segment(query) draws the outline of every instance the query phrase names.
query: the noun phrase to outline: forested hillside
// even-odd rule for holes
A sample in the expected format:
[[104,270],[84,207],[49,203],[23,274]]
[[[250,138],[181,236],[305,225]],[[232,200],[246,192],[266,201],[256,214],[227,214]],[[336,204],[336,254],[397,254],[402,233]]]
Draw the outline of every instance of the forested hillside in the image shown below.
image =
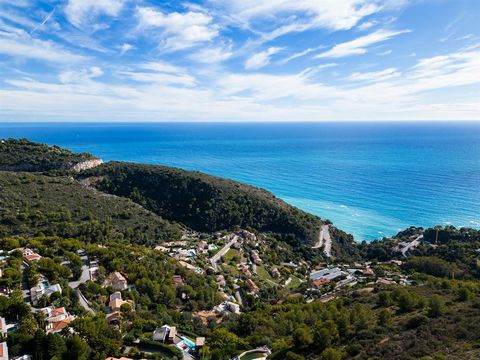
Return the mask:
[[35,143],[25,139],[8,139],[0,141],[0,170],[5,171],[29,171],[42,172],[56,170],[61,171],[69,170],[75,165],[84,161],[96,159],[93,155],[84,153],[82,154],[75,154],[68,150],[63,149],[57,146],[50,146],[43,144]]
[[120,196],[127,197],[167,219],[182,223],[191,228],[202,231],[214,231],[228,229],[235,227],[250,228],[263,232],[271,232],[293,246],[311,245],[318,236],[321,220],[317,217],[300,210],[286,203],[267,191],[230,180],[211,176],[197,172],[187,171],[169,167],[115,162],[111,162],[86,172],[81,175],[96,177],[92,184],[102,191]]
[[181,232],[181,227],[162,219],[157,215],[144,209],[128,199],[110,196],[89,188],[68,177],[54,177],[31,173],[0,172],[0,236],[18,235],[23,236],[31,236],[41,233],[48,235],[56,235],[66,237],[75,237],[88,242],[104,242],[114,240],[125,240],[132,243],[151,245],[156,244],[164,240],[180,238]]

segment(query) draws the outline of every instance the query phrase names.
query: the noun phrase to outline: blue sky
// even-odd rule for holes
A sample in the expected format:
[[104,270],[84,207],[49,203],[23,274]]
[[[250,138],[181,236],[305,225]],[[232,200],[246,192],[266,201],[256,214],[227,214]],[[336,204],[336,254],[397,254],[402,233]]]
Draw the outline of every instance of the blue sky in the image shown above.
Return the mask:
[[480,0],[212,0],[196,1],[110,0],[0,0],[0,121],[255,121],[388,120],[480,120]]

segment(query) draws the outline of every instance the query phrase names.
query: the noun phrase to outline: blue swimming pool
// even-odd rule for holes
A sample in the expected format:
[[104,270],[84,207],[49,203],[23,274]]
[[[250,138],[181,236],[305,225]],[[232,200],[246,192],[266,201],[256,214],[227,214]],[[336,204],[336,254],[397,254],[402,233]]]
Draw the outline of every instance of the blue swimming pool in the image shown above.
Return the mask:
[[191,340],[185,337],[181,336],[181,337],[186,345],[193,350],[195,349],[195,343]]

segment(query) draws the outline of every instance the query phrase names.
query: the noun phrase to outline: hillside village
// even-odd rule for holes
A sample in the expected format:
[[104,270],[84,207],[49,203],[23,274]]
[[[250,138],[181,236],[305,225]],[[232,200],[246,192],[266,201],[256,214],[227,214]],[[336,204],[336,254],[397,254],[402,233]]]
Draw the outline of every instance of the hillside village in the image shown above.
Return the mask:
[[[210,235],[187,231],[180,241],[165,242],[155,247],[153,251],[166,254],[187,270],[201,276],[208,273],[214,276],[220,302],[210,309],[194,311],[192,315],[206,325],[213,321],[219,325],[227,317],[242,314],[246,297],[257,297],[261,290],[272,288],[282,291],[284,300],[301,297],[308,302],[319,300],[325,303],[351,291],[372,292],[377,286],[397,284],[407,286],[413,283],[401,270],[402,259],[383,262],[336,262],[334,258],[326,258],[330,263],[310,268],[307,262],[284,262],[276,264],[264,260],[269,250],[265,237],[246,230],[239,230],[231,233],[217,233]],[[77,279],[58,279],[78,296],[79,304],[86,313],[95,314],[100,309],[109,325],[120,331],[137,305],[128,293],[136,289],[120,271],[114,271],[107,274],[98,258],[79,248],[73,256],[81,261],[81,272]],[[22,257],[20,268],[23,274],[22,295],[35,317],[41,316],[45,334],[75,332],[70,326],[77,316],[69,314],[65,307],[56,307],[56,303],[63,290],[61,284],[51,282],[41,272],[33,276],[35,283],[31,286],[32,277],[29,273],[31,266],[51,257],[41,255],[33,247],[22,247],[3,252],[2,261],[3,267],[7,266],[10,258]],[[143,345],[164,344],[165,348],[175,346],[182,354],[183,359],[195,359],[206,342],[205,336],[192,337],[189,333],[184,334],[171,324],[159,324],[148,339],[133,339],[132,345],[125,349],[127,355],[136,346],[141,350]],[[404,257],[409,256],[405,249],[411,250],[423,240],[421,233],[409,236],[412,242],[397,240],[395,250]],[[95,297],[83,295],[81,289],[89,283],[95,283],[107,290],[108,296]],[[261,347],[249,351],[237,358],[251,358],[251,354],[258,353],[261,359],[271,354],[269,348]],[[2,334],[18,329],[20,324],[0,318]],[[181,289],[188,285],[187,280],[181,275],[172,275],[171,283],[174,288]],[[3,296],[10,296],[16,287],[3,285],[1,289]],[[63,256],[59,266],[69,269],[70,257]],[[183,299],[188,299],[188,293],[180,291],[179,296]],[[13,359],[30,359],[29,354],[24,354]],[[146,357],[150,351],[141,351]],[[106,248],[103,244],[96,247]],[[153,350],[148,346],[142,348]]]

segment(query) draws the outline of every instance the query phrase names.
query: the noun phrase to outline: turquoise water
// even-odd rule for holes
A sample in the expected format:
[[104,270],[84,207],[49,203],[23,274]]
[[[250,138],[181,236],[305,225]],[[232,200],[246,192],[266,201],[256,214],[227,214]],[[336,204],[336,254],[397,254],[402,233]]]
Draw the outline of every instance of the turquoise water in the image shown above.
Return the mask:
[[181,337],[186,345],[193,350],[195,350],[195,343],[191,340],[183,336],[181,336]]
[[392,234],[411,225],[421,226],[446,225],[480,227],[480,123],[298,123],[216,124],[212,123],[150,124],[40,124],[0,124],[0,137],[24,137],[37,141],[60,145],[75,151],[90,152],[106,160],[119,160],[161,164],[196,170],[241,181],[267,189],[292,204],[332,221],[339,227],[353,234],[357,240],[370,240]]

